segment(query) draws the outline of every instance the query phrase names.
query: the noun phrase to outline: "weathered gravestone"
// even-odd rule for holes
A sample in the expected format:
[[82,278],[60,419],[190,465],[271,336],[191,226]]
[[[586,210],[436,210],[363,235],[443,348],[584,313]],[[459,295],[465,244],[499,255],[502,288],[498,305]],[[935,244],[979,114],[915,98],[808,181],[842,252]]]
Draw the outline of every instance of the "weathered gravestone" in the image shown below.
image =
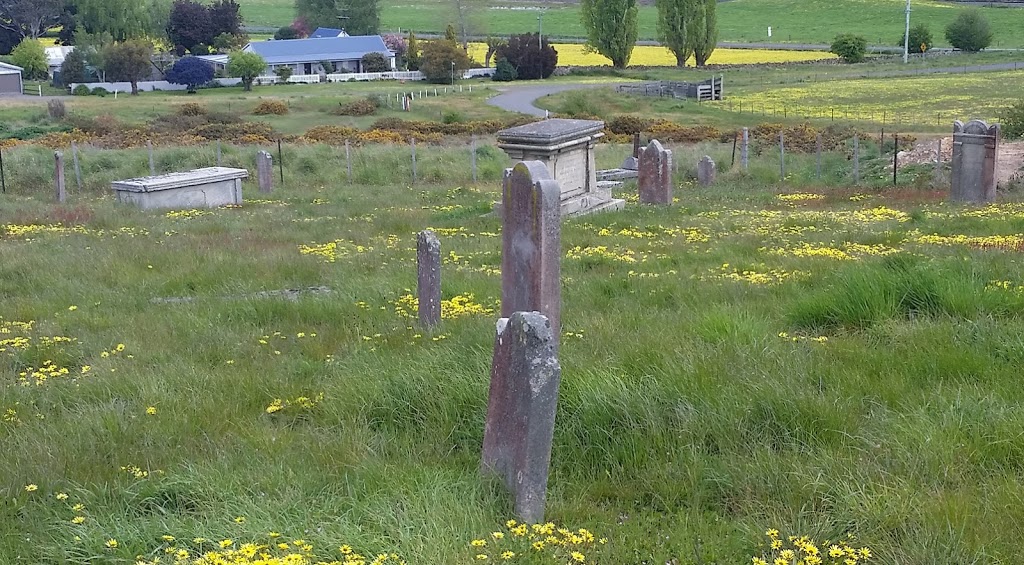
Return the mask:
[[980,120],[972,120],[966,124],[958,120],[954,124],[950,199],[955,202],[988,203],[994,201],[996,194],[996,178],[995,174],[998,149],[999,125],[995,124],[991,126]]
[[421,326],[427,328],[433,328],[440,324],[441,318],[441,271],[440,242],[435,233],[429,229],[419,232],[417,240],[418,296],[418,313]]
[[144,209],[163,208],[182,209],[205,208],[242,204],[241,180],[248,177],[248,172],[244,169],[220,167],[211,167],[193,170],[112,182],[111,187],[116,193],[118,202],[133,204]]
[[560,381],[560,367],[557,359],[554,330],[546,317],[537,312],[515,312],[511,317],[499,319],[492,363],[488,405],[482,453],[482,472],[497,474],[512,494],[514,514],[527,523],[543,523],[551,448]]
[[705,155],[698,163],[697,171],[698,183],[701,186],[706,187],[714,184],[716,175],[716,164],[710,156]]
[[672,154],[671,150],[664,149],[658,140],[651,140],[646,148],[641,149],[639,159],[638,183],[639,201],[646,204],[659,204],[668,205],[672,203],[673,182],[672,177]]
[[501,317],[510,317],[514,312],[538,311],[547,316],[554,331],[556,347],[560,328],[560,246],[559,183],[552,179],[544,163],[537,161],[519,162],[506,172],[503,182],[502,208],[503,218],[501,278],[502,276]]
[[61,151],[54,151],[55,167],[55,198],[58,203],[64,203],[66,199],[65,176],[64,170],[63,155]]
[[603,135],[604,123],[600,121],[563,119],[549,119],[499,131],[497,135],[498,145],[515,161],[541,161],[561,187],[560,199],[562,216],[579,215],[608,210],[617,210],[624,208],[624,200],[613,199],[610,186],[598,185],[594,151],[595,144]]
[[272,156],[269,152],[261,150],[257,154],[257,174],[258,188],[260,193],[271,193],[273,186],[273,160]]

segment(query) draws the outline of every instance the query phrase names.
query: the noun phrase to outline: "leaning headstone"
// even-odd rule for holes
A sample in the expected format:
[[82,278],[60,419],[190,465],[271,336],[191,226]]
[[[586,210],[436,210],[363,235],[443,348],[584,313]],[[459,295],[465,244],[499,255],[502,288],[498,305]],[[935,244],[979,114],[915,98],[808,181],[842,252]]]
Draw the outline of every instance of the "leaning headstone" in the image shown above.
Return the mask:
[[65,174],[64,170],[63,155],[60,151],[54,151],[55,167],[55,198],[58,203],[64,203],[66,199]]
[[988,203],[994,201],[996,194],[996,178],[995,173],[998,148],[999,125],[995,124],[991,126],[980,120],[972,120],[966,124],[958,120],[954,122],[951,185],[950,199],[955,202]]
[[561,119],[557,118],[531,123],[497,132],[498,146],[507,153],[513,162],[538,160],[546,166],[552,178],[557,181],[561,189],[561,216],[579,215],[610,210],[622,210],[625,200],[612,198],[611,188],[607,185],[598,185],[594,149],[597,142],[603,135],[604,122],[592,120]]
[[499,475],[513,496],[513,511],[524,522],[534,524],[543,522],[551,449],[561,375],[555,340],[556,333],[546,317],[537,312],[516,312],[498,321],[491,373],[488,404],[482,453],[482,473]]
[[503,214],[501,274],[502,280],[501,315],[508,318],[516,311],[538,311],[546,316],[554,330],[557,347],[560,324],[560,265],[561,251],[560,242],[559,183],[552,179],[545,165],[538,161],[519,162],[506,172],[503,182],[502,209]]
[[705,187],[710,186],[715,183],[716,171],[716,165],[713,159],[709,156],[705,155],[698,163],[697,169],[698,185]]
[[639,202],[646,204],[659,204],[668,205],[672,203],[672,154],[671,150],[664,149],[658,140],[651,140],[647,147],[641,150],[639,160],[638,180]]
[[418,313],[421,326],[425,328],[432,328],[438,326],[441,320],[441,272],[440,241],[432,230],[424,230],[419,233],[417,239],[418,301]]
[[639,167],[639,161],[638,157],[628,156],[623,162],[620,168],[627,170],[637,171]]
[[258,188],[260,193],[268,193],[272,192],[273,182],[273,160],[272,156],[269,152],[261,150],[257,155],[257,174]]

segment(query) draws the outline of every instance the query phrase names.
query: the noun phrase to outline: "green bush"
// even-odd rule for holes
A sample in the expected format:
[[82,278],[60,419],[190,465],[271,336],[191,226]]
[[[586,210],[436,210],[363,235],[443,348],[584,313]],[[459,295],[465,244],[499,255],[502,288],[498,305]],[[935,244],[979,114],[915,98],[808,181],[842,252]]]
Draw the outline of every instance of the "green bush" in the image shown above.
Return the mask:
[[847,63],[858,63],[864,61],[867,50],[867,42],[865,38],[851,34],[841,34],[836,36],[831,45],[830,52],[835,54]]
[[933,45],[932,36],[930,30],[926,24],[918,24],[910,29],[909,38],[909,43],[906,43],[906,33],[901,37],[898,46],[902,47],[907,44],[909,53],[923,53],[930,49]]
[[274,70],[275,75],[277,76],[279,81],[283,83],[287,83],[290,78],[293,74],[293,69],[289,66],[282,66],[284,67],[279,67]]
[[448,124],[459,123],[465,121],[464,116],[460,113],[456,111],[448,111],[443,113],[442,120],[443,123]]
[[89,87],[83,84],[80,84],[72,90],[72,94],[76,96],[87,96],[91,94]]
[[23,74],[25,79],[34,80],[45,80],[48,76],[48,69],[47,60],[43,46],[38,40],[27,38],[19,43],[11,52],[11,63],[23,69]]
[[501,58],[496,63],[494,76],[492,76],[492,80],[502,82],[513,81],[517,79],[517,69],[505,58]]
[[391,70],[389,61],[382,53],[376,52],[371,52],[364,55],[361,60],[361,66],[362,72],[387,72]]
[[1000,123],[1002,136],[1006,139],[1020,139],[1024,138],[1024,98],[1012,106],[1006,109],[1002,115]]
[[978,52],[989,46],[992,41],[992,34],[988,20],[976,9],[968,9],[960,13],[955,20],[948,25],[945,31],[946,38],[953,47],[968,52]]
[[96,87],[92,89],[91,94],[96,96],[105,97],[110,92],[105,89],[106,88],[100,87]]

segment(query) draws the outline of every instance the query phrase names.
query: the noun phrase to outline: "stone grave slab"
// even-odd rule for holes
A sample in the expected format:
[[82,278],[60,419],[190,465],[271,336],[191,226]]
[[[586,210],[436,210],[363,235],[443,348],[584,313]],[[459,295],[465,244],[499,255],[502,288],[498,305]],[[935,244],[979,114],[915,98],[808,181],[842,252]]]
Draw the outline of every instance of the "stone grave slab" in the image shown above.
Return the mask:
[[135,205],[143,209],[186,209],[209,208],[242,203],[242,179],[248,178],[248,172],[244,169],[217,167],[211,167],[187,171],[111,182],[111,187],[115,191],[118,202]]

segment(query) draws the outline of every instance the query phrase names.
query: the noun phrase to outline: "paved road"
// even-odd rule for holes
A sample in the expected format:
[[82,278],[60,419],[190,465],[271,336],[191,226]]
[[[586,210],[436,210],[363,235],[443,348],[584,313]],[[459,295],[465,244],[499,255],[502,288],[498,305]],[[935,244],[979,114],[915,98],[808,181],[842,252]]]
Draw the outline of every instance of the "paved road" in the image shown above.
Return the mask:
[[502,93],[489,99],[487,103],[507,111],[516,112],[542,117],[546,116],[546,111],[535,106],[534,102],[541,97],[565,91],[606,86],[608,84],[599,84],[589,83],[585,84],[575,83],[559,83],[561,84],[512,86],[501,89]]

